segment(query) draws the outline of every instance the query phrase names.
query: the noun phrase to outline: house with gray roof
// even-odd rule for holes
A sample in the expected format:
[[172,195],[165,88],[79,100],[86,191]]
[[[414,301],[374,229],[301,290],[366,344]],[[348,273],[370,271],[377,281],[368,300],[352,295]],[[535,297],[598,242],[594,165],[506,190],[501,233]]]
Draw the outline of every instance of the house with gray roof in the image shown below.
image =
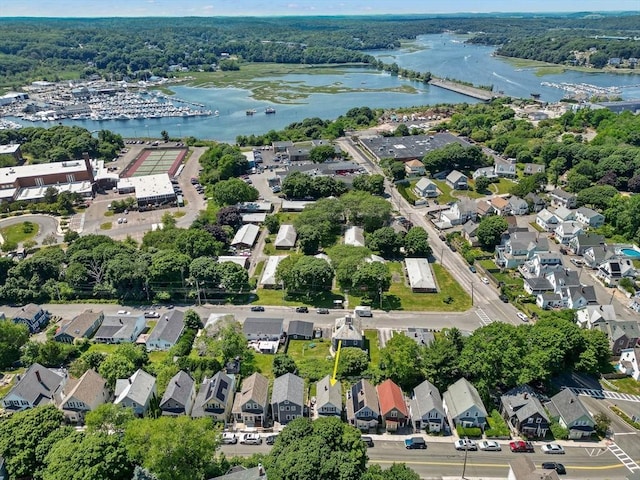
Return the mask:
[[544,438],[549,428],[549,420],[542,404],[535,393],[532,388],[527,385],[523,385],[515,388],[500,397],[501,407],[501,413],[512,429],[519,434],[529,437],[533,437]]
[[410,416],[416,431],[424,430],[429,433],[443,431],[445,424],[446,414],[444,410],[442,399],[439,390],[431,383],[427,379],[413,389],[413,397],[409,401]]
[[547,279],[543,277],[531,277],[524,279],[524,289],[528,294],[533,295],[537,295],[542,294],[548,292],[553,292],[553,287]]
[[106,315],[101,325],[96,332],[93,338],[95,342],[113,344],[127,342],[131,343],[135,341],[145,328],[146,322],[143,313],[136,315],[127,314],[121,315]]
[[606,245],[589,247],[584,251],[583,258],[585,265],[592,269],[596,269],[603,263],[610,259],[616,257],[615,248],[612,246]]
[[362,379],[350,387],[346,393],[346,416],[349,424],[363,431],[367,432],[371,429],[376,429],[380,423],[380,410],[376,388],[367,379]]
[[439,194],[437,186],[430,178],[423,177],[416,183],[414,187],[414,191],[419,197],[428,198],[436,198]]
[[580,399],[570,389],[566,388],[551,398],[546,406],[552,418],[558,421],[562,427],[569,430],[569,438],[574,439],[589,438],[595,431],[595,421]]
[[591,329],[598,324],[608,322],[614,322],[618,319],[613,305],[609,304],[604,305],[600,305],[588,305],[576,311],[576,322],[579,327],[587,329]]
[[435,223],[441,228],[445,229],[457,225],[463,224],[470,220],[476,221],[478,214],[478,209],[475,201],[469,198],[463,197],[452,205],[446,210],[442,210],[440,213],[439,221]]
[[485,167],[481,167],[475,170],[472,174],[472,177],[475,181],[477,178],[485,177],[489,179],[494,179],[498,177],[498,176],[495,172],[494,166],[489,166]]
[[431,329],[419,327],[408,327],[405,335],[410,338],[416,343],[421,346],[427,346],[431,344],[435,339],[434,331],[431,330]]
[[620,356],[622,350],[633,348],[637,345],[640,338],[640,327],[637,321],[633,320],[627,321],[611,321],[599,322],[593,325],[592,329],[600,330],[607,335],[613,356]]
[[340,418],[343,410],[342,395],[342,386],[340,381],[331,382],[331,375],[328,375],[317,382],[316,391],[316,395],[315,412],[318,417],[327,416],[335,416]]
[[631,260],[620,258],[612,258],[599,265],[596,275],[599,278],[608,286],[617,286],[621,279],[626,278],[634,280],[636,276],[636,271]]
[[284,332],[284,322],[282,318],[248,317],[243,324],[243,332],[248,341],[279,341]]
[[274,244],[276,249],[290,249],[294,247],[296,242],[297,237],[297,233],[293,225],[288,224],[280,225]]
[[515,159],[507,159],[495,156],[494,161],[494,168],[495,172],[498,177],[513,178],[516,176],[516,163]]
[[32,303],[29,303],[16,312],[13,317],[13,322],[17,324],[25,324],[29,329],[30,333],[34,333],[38,332],[48,323],[51,316],[49,312],[45,310],[40,306]]
[[539,252],[548,252],[549,248],[547,238],[538,234],[538,232],[522,231],[515,231],[503,237],[500,245],[496,246],[496,263],[500,266],[506,268],[515,268],[532,259]]
[[576,212],[574,209],[570,209],[562,206],[559,206],[553,213],[558,219],[559,223],[569,221],[574,221],[576,218]]
[[236,387],[236,376],[220,371],[210,378],[205,377],[199,388],[192,410],[191,415],[195,418],[207,416],[212,418],[216,421],[226,423],[228,422],[234,402],[235,391]]
[[576,220],[582,224],[588,227],[593,228],[598,228],[604,224],[605,217],[600,213],[592,209],[585,207],[579,207],[576,212]]
[[558,188],[550,192],[549,196],[552,204],[558,207],[562,206],[568,208],[575,208],[577,203],[577,195],[573,194]]
[[597,234],[590,232],[584,232],[579,234],[575,237],[569,241],[569,248],[574,254],[579,255],[583,255],[586,251],[588,249],[592,247],[601,246],[605,246],[605,239],[603,235]]
[[464,190],[468,189],[468,177],[462,173],[456,170],[454,170],[446,176],[445,180],[448,185],[455,190]]
[[224,475],[212,478],[208,480],[267,480],[267,474],[261,463],[257,467],[247,468],[241,465],[237,465],[233,467]]
[[56,395],[61,391],[68,380],[66,374],[49,369],[37,363],[33,363],[24,374],[16,376],[17,380],[16,384],[12,387],[2,401],[5,410],[14,412],[49,404],[55,402]]
[[108,388],[106,380],[93,369],[89,369],[78,379],[69,378],[56,397],[56,403],[58,407],[63,413],[66,421],[73,423],[82,423],[86,413],[95,409],[99,406],[108,402],[111,398],[111,394]]
[[555,237],[562,245],[569,245],[570,241],[579,234],[583,232],[583,226],[579,223],[575,221],[563,221],[558,224],[554,231]]
[[546,278],[551,284],[555,293],[560,293],[563,288],[576,288],[581,286],[578,273],[574,270],[568,269],[560,269],[558,270],[552,271],[546,274]]
[[545,208],[544,208],[538,212],[536,216],[536,223],[539,227],[548,232],[554,231],[557,226],[559,221],[556,215]]
[[523,199],[514,195],[508,199],[509,205],[509,209],[512,215],[527,215],[529,212],[529,206],[527,202]]
[[193,378],[186,372],[181,370],[170,379],[159,405],[163,415],[167,416],[186,415],[190,415],[196,397],[195,382]]
[[290,341],[291,339],[298,340],[309,340],[313,338],[314,330],[314,326],[313,322],[304,321],[300,320],[294,320],[290,321],[287,329],[287,337]]
[[156,378],[139,368],[135,373],[128,378],[122,379],[117,379],[116,383],[114,404],[132,408],[136,416],[144,416],[148,410],[151,399],[157,395]]
[[364,231],[361,227],[355,226],[351,226],[345,231],[344,240],[344,244],[347,245],[363,247],[365,246]]
[[162,315],[151,332],[146,341],[146,347],[148,351],[159,350],[167,350],[172,347],[177,343],[185,328],[184,319],[184,312],[178,309],[174,309]]
[[523,174],[526,175],[533,175],[539,173],[544,173],[545,171],[545,165],[543,164],[530,163],[526,163],[524,164],[523,165]]
[[241,389],[235,396],[232,409],[232,414],[236,423],[245,425],[247,427],[261,427],[265,425],[265,421],[267,417],[269,404],[268,401],[268,395],[269,379],[256,372],[243,381]]
[[336,319],[331,338],[332,346],[333,351],[337,351],[339,342],[342,342],[342,348],[351,347],[364,348],[364,338],[361,320],[358,315],[346,315],[337,319]]
[[461,378],[447,389],[443,396],[443,407],[453,426],[461,425],[464,427],[480,427],[483,431],[487,423],[487,411],[480,397],[476,388],[469,382],[465,378]]
[[479,224],[469,219],[462,227],[462,234],[466,241],[473,247],[479,246],[479,241],[477,235]]
[[231,246],[238,248],[250,249],[255,243],[257,239],[260,232],[260,227],[257,225],[251,223],[247,223],[240,228],[236,233],[234,237],[231,242]]
[[71,321],[63,325],[56,333],[53,338],[57,342],[73,344],[76,340],[84,338],[91,338],[99,328],[104,318],[104,312],[102,311],[95,312],[91,310],[87,310],[72,319]]
[[293,373],[288,373],[274,379],[271,398],[271,404],[273,420],[281,425],[286,425],[291,421],[304,415],[304,380]]

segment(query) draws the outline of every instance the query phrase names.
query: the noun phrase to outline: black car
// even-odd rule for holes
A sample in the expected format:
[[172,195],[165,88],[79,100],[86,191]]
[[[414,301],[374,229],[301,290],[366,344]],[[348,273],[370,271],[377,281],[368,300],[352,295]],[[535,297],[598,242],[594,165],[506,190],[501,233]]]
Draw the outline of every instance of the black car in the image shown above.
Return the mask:
[[545,462],[541,465],[543,469],[554,470],[559,474],[566,474],[566,470],[563,464],[554,462]]
[[374,447],[374,443],[372,437],[368,436],[362,436],[361,438],[367,447]]
[[427,445],[425,441],[422,437],[411,437],[413,438],[408,438],[404,441],[406,450],[407,449],[426,449]]
[[270,435],[266,437],[265,442],[268,445],[272,445],[274,444],[277,437],[277,434],[273,434],[275,435]]
[[251,309],[252,312],[264,312],[265,310],[266,309],[262,306],[252,306]]
[[508,303],[509,301],[508,297],[506,295],[502,294],[499,297],[502,302],[504,303]]
[[296,307],[296,313],[308,313],[308,307],[304,306],[298,306],[300,307]]
[[330,312],[328,308],[318,308],[317,311],[318,314],[329,314]]

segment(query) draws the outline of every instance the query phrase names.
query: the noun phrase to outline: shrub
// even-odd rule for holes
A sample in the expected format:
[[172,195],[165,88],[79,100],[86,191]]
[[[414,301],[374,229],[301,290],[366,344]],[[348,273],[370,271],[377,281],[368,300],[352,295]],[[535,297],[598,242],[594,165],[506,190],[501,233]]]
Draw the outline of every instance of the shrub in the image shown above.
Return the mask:
[[493,410],[490,417],[487,420],[490,427],[485,431],[486,437],[510,437],[510,431],[508,425],[497,410]]
[[552,420],[550,424],[550,429],[553,435],[556,440],[565,440],[569,438],[569,430],[563,427],[556,421]]
[[478,438],[482,436],[482,430],[478,427],[464,427],[460,425],[456,425],[456,430],[460,438],[465,437]]

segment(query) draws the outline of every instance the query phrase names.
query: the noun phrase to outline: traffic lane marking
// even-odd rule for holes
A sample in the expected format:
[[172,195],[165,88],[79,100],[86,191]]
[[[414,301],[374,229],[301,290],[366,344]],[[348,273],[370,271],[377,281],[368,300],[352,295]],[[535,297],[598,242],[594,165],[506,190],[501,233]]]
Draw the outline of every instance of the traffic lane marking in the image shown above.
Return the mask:
[[[577,470],[604,470],[622,468],[625,466],[617,462],[617,464],[598,466],[573,466],[566,464],[564,464],[566,468],[569,468]],[[445,466],[452,465],[459,466],[464,465],[464,461],[458,462],[439,462],[417,461],[403,459],[402,463],[418,465],[424,465]],[[509,468],[510,464],[502,464],[480,463],[466,462],[467,467],[482,467],[493,468],[500,467]],[[382,464],[392,464],[399,462],[396,460],[381,460],[369,459],[370,462]]]

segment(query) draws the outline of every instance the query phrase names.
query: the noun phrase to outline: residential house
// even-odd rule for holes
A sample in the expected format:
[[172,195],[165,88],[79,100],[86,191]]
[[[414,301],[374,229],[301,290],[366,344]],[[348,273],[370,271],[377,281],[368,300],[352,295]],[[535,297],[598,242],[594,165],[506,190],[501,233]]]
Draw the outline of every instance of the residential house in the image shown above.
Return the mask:
[[380,422],[380,411],[378,398],[376,389],[368,380],[362,379],[350,387],[346,393],[346,416],[349,424],[363,431],[368,431],[377,427]]
[[316,396],[315,411],[318,417],[327,416],[335,416],[339,418],[341,417],[343,407],[342,400],[342,386],[340,381],[332,381],[331,375],[328,375],[317,382],[316,391]]
[[555,293],[560,293],[562,289],[570,287],[573,288],[577,288],[581,287],[578,273],[574,270],[562,268],[558,270],[550,272],[545,276],[552,286]]
[[105,315],[102,323],[95,334],[93,340],[99,343],[106,343],[110,344],[123,343],[127,342],[131,343],[135,342],[138,337],[146,327],[145,315],[141,313],[136,315],[127,314],[119,315]]
[[479,246],[479,241],[477,235],[479,224],[470,220],[462,226],[462,234],[466,241],[473,247]]
[[545,173],[545,164],[526,163],[524,164],[523,165],[523,174],[526,175],[532,175],[540,173]]
[[406,275],[412,292],[417,293],[436,293],[438,290],[438,286],[435,280],[431,267],[427,258],[407,258],[404,260]]
[[553,287],[549,281],[545,277],[532,276],[532,277],[524,279],[524,290],[530,295],[539,295],[553,292]]
[[73,423],[83,423],[85,414],[110,400],[111,396],[106,380],[93,369],[89,369],[78,379],[68,379],[66,383],[59,392],[56,399],[57,406],[63,413],[66,420]]
[[568,221],[564,222],[560,222],[554,231],[556,240],[563,245],[569,245],[570,241],[579,234],[583,232],[583,227],[578,222],[572,221]]
[[599,278],[608,286],[614,286],[618,285],[621,279],[626,278],[634,280],[636,275],[636,271],[631,260],[627,259],[615,259],[613,258],[599,265],[596,275]]
[[613,305],[609,304],[605,305],[588,305],[576,311],[576,322],[579,327],[587,329],[591,329],[598,324],[608,322],[615,322],[617,318]]
[[387,431],[396,431],[400,428],[405,426],[409,421],[409,412],[401,388],[390,379],[387,379],[377,386],[376,388],[383,425]]
[[555,215],[559,222],[560,223],[567,221],[574,221],[576,218],[576,210],[567,208],[563,206],[559,206],[554,212]]
[[604,236],[590,232],[581,233],[569,241],[569,248],[574,254],[579,255],[584,255],[587,249],[594,247],[600,246],[604,246],[605,242]]
[[438,196],[439,194],[437,186],[431,179],[424,177],[419,180],[415,185],[413,190],[416,195],[420,197],[427,198],[433,198]]
[[158,320],[155,326],[149,335],[146,341],[146,347],[148,351],[159,350],[168,350],[176,344],[181,336],[185,328],[184,319],[184,312],[178,309],[174,309],[162,315]]
[[41,306],[31,303],[21,308],[14,314],[13,319],[14,323],[27,325],[30,333],[34,333],[39,332],[42,328],[48,324],[51,315],[48,311],[44,310]]
[[516,175],[516,163],[515,159],[504,159],[500,157],[495,157],[494,168],[495,172],[498,177],[514,178]]
[[[191,416],[195,418],[204,417],[210,417],[215,421],[225,424],[228,422],[232,409],[235,405],[234,400],[236,385],[236,376],[223,371],[219,371],[210,378],[205,377],[200,386],[191,411]],[[245,400],[247,416],[253,415],[260,409],[256,408],[251,408],[251,397],[247,396]],[[238,408],[241,413],[243,403],[240,403]],[[237,421],[242,421],[242,413]],[[247,386],[243,382],[243,389]]]
[[456,170],[451,171],[446,177],[446,182],[449,186],[455,190],[464,190],[468,189],[468,178],[462,173]]
[[563,269],[561,254],[554,252],[536,252],[533,256],[533,258],[525,263],[525,269],[530,275],[538,277],[546,276],[549,273]]
[[549,309],[561,308],[563,304],[563,299],[561,295],[557,293],[551,292],[544,292],[536,296],[536,305],[541,308],[546,310]]
[[512,215],[519,215],[517,216],[526,215],[529,213],[529,204],[525,200],[518,197],[514,195],[509,198],[509,209]]
[[570,439],[579,439],[591,436],[595,430],[595,421],[589,412],[577,396],[570,389],[566,388],[552,397],[546,406],[552,418],[558,421],[562,427],[568,429]]
[[527,260],[531,260],[537,252],[546,252],[549,250],[547,238],[543,236],[539,236],[537,232],[523,231],[516,231],[503,237],[501,244],[496,247],[496,262],[500,267],[511,269],[524,264]]
[[597,228],[603,225],[605,219],[604,215],[589,208],[585,207],[579,207],[576,212],[576,220],[582,224],[588,227],[593,228]]
[[501,396],[501,412],[511,428],[519,434],[528,437],[544,438],[549,430],[549,420],[542,404],[531,387],[524,385],[513,389]]
[[290,321],[287,330],[287,340],[311,340],[314,335],[314,326],[313,322],[304,321],[298,320]]
[[332,349],[336,352],[340,343],[341,343],[342,348],[349,347],[356,347],[364,349],[364,338],[360,316],[356,315],[347,315],[336,319],[331,337]]
[[351,226],[345,231],[344,240],[345,245],[349,245],[353,246],[364,247],[365,245],[364,235],[364,231],[361,227],[355,226]]
[[494,210],[492,205],[488,201],[480,199],[476,203],[476,213],[478,218],[483,218],[486,216],[494,214]]
[[276,274],[279,263],[289,256],[287,255],[270,255],[266,260],[260,283],[264,288],[276,288],[283,287],[283,284],[277,281]]
[[452,426],[462,425],[464,427],[478,427],[484,430],[487,422],[487,411],[480,397],[476,388],[463,377],[447,389],[443,396],[443,406],[447,415],[451,420]]
[[545,208],[546,208],[546,201],[542,197],[532,192],[525,196],[525,199],[530,206],[530,212],[538,212]]
[[0,480],[8,480],[9,478],[8,472],[6,468],[6,463],[4,457],[0,455]]
[[417,431],[424,430],[430,433],[435,433],[443,431],[446,417],[440,393],[436,387],[426,379],[413,390],[413,398],[409,401],[410,409],[410,414],[414,427]]
[[271,402],[273,421],[278,423],[283,426],[288,424],[291,421],[304,416],[304,380],[293,373],[288,373],[274,379],[272,391]]
[[247,468],[241,465],[237,465],[233,467],[224,475],[212,478],[208,480],[267,480],[267,474],[261,463],[257,467]]
[[452,226],[463,224],[470,220],[476,220],[477,216],[477,209],[476,204],[473,200],[466,198],[462,198],[456,202],[447,210],[441,211],[439,222],[440,228],[449,228]]
[[497,196],[491,198],[490,203],[496,215],[505,216],[511,213],[509,201],[503,197]]
[[274,245],[276,249],[290,249],[294,247],[297,239],[297,233],[294,226],[289,224],[284,224],[280,226],[280,227],[275,240]]
[[601,245],[587,248],[582,256],[586,266],[593,269],[598,269],[598,267],[609,259],[616,257],[615,248],[611,246],[605,245]]
[[284,323],[282,318],[274,318],[248,317],[243,324],[243,332],[248,341],[272,341],[279,342],[283,335],[284,331]]
[[136,416],[144,416],[148,410],[151,400],[157,393],[156,378],[139,368],[135,373],[128,378],[124,379],[117,379],[116,383],[114,404],[132,408]]
[[246,223],[236,233],[233,238],[231,242],[231,246],[237,249],[250,249],[255,243],[257,239],[260,232],[260,226],[250,223]]
[[404,163],[405,172],[407,177],[411,177],[424,176],[426,173],[424,163],[417,159],[413,159]]
[[195,385],[195,381],[188,373],[181,370],[170,379],[159,405],[162,415],[168,416],[185,415],[190,415],[193,407],[196,395]]
[[37,363],[33,363],[23,375],[16,375],[17,381],[2,400],[3,408],[8,411],[19,411],[44,405],[54,403],[56,397],[66,384],[67,380],[66,374],[49,369]]
[[601,331],[607,335],[613,356],[620,356],[622,351],[637,346],[640,339],[640,327],[637,321],[609,321],[596,323],[592,328]]
[[427,346],[432,344],[435,339],[434,331],[428,328],[414,327],[408,327],[405,333],[406,336],[414,340],[414,342],[420,346]]
[[273,148],[274,153],[281,153],[288,152],[286,151],[294,146],[294,145],[292,141],[275,141],[271,143]]
[[518,456],[509,462],[510,464],[510,468],[508,473],[507,480],[560,480],[556,470],[544,469],[536,466],[529,456]]
[[592,286],[580,286],[578,287],[567,287],[562,289],[561,294],[563,301],[563,307],[575,310],[582,308],[588,305],[594,305],[598,303],[594,287]]
[[268,379],[256,372],[244,380],[240,391],[235,397],[233,404],[232,413],[236,423],[241,423],[250,428],[264,426],[268,411],[268,391],[269,383]]
[[545,231],[549,232],[554,231],[557,227],[559,222],[555,214],[551,212],[545,208],[544,208],[538,212],[536,216],[536,224]]
[[483,167],[479,168],[472,173],[472,178],[475,180],[481,177],[485,177],[490,179],[494,179],[498,177],[495,172],[494,166],[486,166],[488,167]]
[[628,306],[630,309],[638,313],[640,313],[640,295],[637,291],[636,294],[632,297],[630,302]]
[[549,195],[551,201],[554,206],[558,207],[562,206],[570,209],[576,207],[577,201],[577,196],[574,194],[565,191],[558,188],[553,190]]
[[616,367],[621,373],[631,376],[635,381],[640,381],[640,345],[635,347],[625,349],[620,352],[620,358]]
[[76,316],[69,322],[63,325],[56,333],[53,338],[57,342],[73,344],[77,340],[84,338],[86,339],[92,337],[101,325],[104,318],[104,314],[102,311],[94,312],[91,310],[85,310],[84,312]]

